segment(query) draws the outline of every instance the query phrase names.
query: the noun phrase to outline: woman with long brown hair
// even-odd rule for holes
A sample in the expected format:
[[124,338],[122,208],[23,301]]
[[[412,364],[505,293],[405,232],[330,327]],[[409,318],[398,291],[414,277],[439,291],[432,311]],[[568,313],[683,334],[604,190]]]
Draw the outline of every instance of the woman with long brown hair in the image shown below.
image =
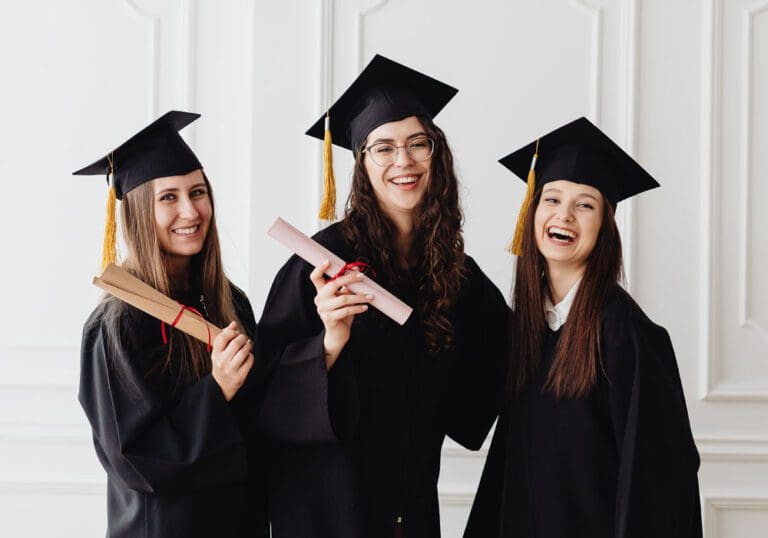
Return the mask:
[[652,322],[619,284],[622,278],[621,241],[614,217],[617,202],[659,185],[650,175],[589,121],[581,117],[502,159],[501,163],[527,182],[530,198],[523,203],[513,250],[518,256],[514,287],[507,402],[500,417],[466,531],[466,538],[554,538],[695,537],[701,535],[697,474],[699,459],[692,437],[675,356],[667,331]]
[[82,344],[79,398],[91,425],[96,453],[107,474],[108,536],[130,538],[180,536],[266,536],[264,497],[265,482],[258,477],[255,452],[245,448],[258,394],[262,392],[253,373],[252,340],[256,326],[250,304],[244,294],[227,279],[222,268],[211,186],[196,156],[179,135],[179,130],[200,116],[192,113],[168,112],[104,158],[75,173],[85,175],[108,174],[112,184],[104,263],[114,260],[114,199],[121,199],[122,230],[127,252],[122,268],[224,330],[206,345],[111,296],[103,299],[85,324]]
[[[374,279],[415,309],[403,327],[367,306],[371,297],[352,294],[345,287],[359,277],[353,270],[330,281],[322,277],[327,264],[315,269],[294,255],[276,276],[259,326],[264,352],[278,357],[279,368],[268,390],[291,394],[297,378],[314,376],[326,403],[312,416],[294,417],[288,406],[264,408],[276,441],[277,465],[273,466],[269,513],[275,537],[436,537],[440,535],[437,487],[441,447],[446,434],[468,448],[479,449],[497,413],[499,388],[502,384],[506,306],[502,295],[464,250],[458,183],[446,137],[432,119],[456,93],[456,89],[378,55],[329,111],[329,129],[335,144],[354,151],[355,167],[344,218],[315,235],[315,240],[349,262],[366,263]],[[313,445],[296,433],[314,423]],[[325,118],[321,120],[307,134],[323,139]]]

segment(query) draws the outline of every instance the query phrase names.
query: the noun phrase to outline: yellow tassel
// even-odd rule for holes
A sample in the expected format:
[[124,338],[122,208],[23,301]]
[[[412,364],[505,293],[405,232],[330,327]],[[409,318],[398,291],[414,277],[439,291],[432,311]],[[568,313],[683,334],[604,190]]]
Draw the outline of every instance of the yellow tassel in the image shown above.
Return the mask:
[[110,186],[107,203],[107,213],[105,227],[102,257],[102,271],[111,263],[116,262],[116,219],[115,215],[116,207],[116,192],[114,186]]
[[507,251],[514,255],[521,256],[524,223],[533,198],[534,193],[536,189],[536,182],[535,165],[538,154],[538,140],[537,142],[537,148],[530,167],[527,179],[527,189],[518,216],[513,238],[511,242],[507,247]]
[[336,220],[336,192],[332,156],[332,141],[330,127],[329,115],[326,115],[325,123],[324,144],[323,156],[324,166],[324,188],[319,217],[321,220]]

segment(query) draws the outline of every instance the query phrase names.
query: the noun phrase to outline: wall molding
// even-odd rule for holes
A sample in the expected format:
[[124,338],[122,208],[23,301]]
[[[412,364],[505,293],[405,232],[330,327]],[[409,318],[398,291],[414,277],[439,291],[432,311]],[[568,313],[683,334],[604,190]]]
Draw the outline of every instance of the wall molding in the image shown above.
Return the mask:
[[699,398],[705,400],[709,398],[715,376],[715,363],[710,359],[713,348],[717,348],[716,335],[713,330],[718,321],[713,302],[713,295],[718,282],[718,275],[714,264],[713,253],[719,249],[718,234],[719,214],[714,191],[718,185],[715,180],[715,172],[720,166],[720,142],[719,138],[722,100],[722,7],[721,0],[707,0],[703,10],[702,79],[701,85],[703,89],[701,114],[702,124],[700,144],[701,148],[701,173],[699,236],[699,249],[704,263],[700,263],[699,300]]
[[[719,292],[721,275],[716,255],[720,250],[719,234],[721,219],[720,204],[722,147],[721,143],[723,64],[723,0],[708,0],[703,11],[703,46],[702,85],[704,92],[702,101],[701,178],[700,221],[699,247],[704,261],[699,268],[701,275],[699,290],[699,367],[699,399],[707,401],[746,402],[768,402],[768,383],[742,383],[722,382],[720,378],[719,337],[720,317]],[[747,97],[742,104],[741,117],[743,126],[740,143],[747,146],[751,139],[748,114],[751,107],[750,70],[751,46],[742,41],[743,54],[742,59],[742,96]],[[750,155],[742,149],[740,177],[742,210],[746,194],[745,183],[750,171],[745,161]],[[765,1],[753,8],[745,11],[742,23],[750,26],[754,16],[768,8]],[[745,268],[746,238],[744,234],[747,230],[743,214],[740,224],[742,233],[739,246],[740,257]],[[741,313],[745,311],[746,304],[742,295],[739,299]],[[739,287],[742,291],[746,284],[742,269]],[[747,39],[751,39],[751,33],[747,32]]]
[[476,491],[475,488],[442,488],[438,487],[438,497],[441,508],[449,506],[471,507],[472,503],[473,503]]
[[355,22],[354,26],[357,55],[357,71],[358,73],[364,68],[364,56],[365,52],[364,48],[365,32],[365,24],[366,18],[381,10],[390,0],[378,0],[377,2],[367,8],[363,8],[358,10],[355,16]]
[[604,17],[604,9],[600,6],[594,6],[583,0],[570,0],[570,4],[584,11],[589,16],[591,29],[590,40],[590,70],[591,74],[590,83],[590,109],[589,114],[590,118],[596,125],[600,125],[601,121],[601,114],[603,67]]
[[147,112],[148,119],[154,118],[158,116],[159,98],[159,84],[160,68],[159,64],[160,46],[160,40],[159,29],[160,21],[159,16],[151,14],[138,6],[136,0],[124,0],[124,4],[135,15],[146,22],[149,28],[151,46],[148,61],[148,77],[149,83],[147,91],[147,95],[149,106]]
[[447,444],[443,448],[441,452],[443,458],[459,458],[478,459],[485,460],[488,454],[488,447],[485,443],[480,449],[475,451],[467,449],[456,444],[447,445]]
[[[768,437],[695,437],[695,443],[703,461],[708,462],[760,463],[768,461]],[[442,450],[442,456],[449,458],[462,458],[486,460],[493,432],[490,432],[481,448],[476,451],[468,450],[447,437]]]
[[[620,104],[620,140],[624,149],[629,155],[636,157],[637,151],[636,143],[637,135],[637,110],[639,51],[639,30],[640,10],[639,0],[623,0],[620,6],[620,57],[623,68],[621,72],[620,93],[622,97]],[[631,293],[635,274],[636,227],[635,223],[636,201],[633,197],[622,202],[621,216],[622,244],[627,291]]]
[[[317,109],[322,113],[327,110],[333,102],[334,96],[334,43],[333,39],[335,7],[334,0],[321,0],[318,4],[316,16],[319,22],[318,43],[318,70],[317,79],[319,102]],[[367,8],[359,8],[354,12],[353,27],[356,56],[355,60],[356,64],[355,76],[364,68],[364,50],[365,22],[368,17],[374,14],[386,5],[390,0],[379,0]],[[314,176],[310,178],[311,183],[310,190],[316,201],[313,208],[319,203],[322,195],[324,179],[323,174],[323,149],[321,144],[314,151],[313,159],[316,164]],[[312,219],[315,224],[314,231],[320,230],[326,224],[313,214]],[[337,212],[339,208],[337,199]]]
[[719,369],[713,352],[719,348],[719,328],[720,321],[717,292],[720,282],[719,266],[715,256],[719,249],[720,208],[718,203],[720,186],[721,146],[720,136],[722,116],[723,30],[723,0],[708,0],[703,10],[703,46],[702,85],[704,89],[702,98],[701,173],[701,190],[699,231],[700,251],[704,263],[700,264],[699,309],[699,367],[699,398],[703,400],[740,401],[740,391],[731,386],[724,390],[718,381]]
[[757,383],[753,384],[737,383],[725,383],[720,382],[710,387],[707,393],[701,399],[706,401],[721,402],[764,402],[768,401],[768,383]]
[[53,481],[49,480],[26,480],[24,481],[0,479],[0,494],[4,493],[34,495],[73,495],[102,496],[106,495],[106,480],[102,481],[72,480]]
[[704,535],[710,538],[719,538],[717,532],[720,514],[731,511],[768,511],[768,491],[736,490],[715,490],[702,492],[703,506],[703,515]]
[[763,1],[742,11],[742,45],[744,53],[742,57],[742,78],[741,124],[740,141],[742,162],[739,167],[740,217],[739,258],[740,262],[739,279],[739,327],[753,329],[768,343],[768,329],[762,326],[759,321],[751,319],[751,295],[749,291],[750,285],[751,251],[749,239],[752,235],[751,216],[751,188],[753,180],[752,160],[754,154],[753,149],[754,121],[752,115],[754,100],[752,88],[754,79],[754,33],[755,19],[768,10],[768,2]]
[[93,442],[91,430],[84,418],[83,423],[44,423],[28,424],[4,422],[0,424],[0,445],[5,444],[63,445],[76,445],[91,446]]
[[[618,6],[619,36],[618,46],[619,68],[617,89],[620,96],[618,116],[619,143],[629,155],[636,157],[637,109],[639,50],[639,22],[640,0],[622,0]],[[591,68],[589,117],[596,125],[601,126],[603,97],[605,42],[605,12],[602,6],[593,5],[585,0],[570,0],[572,5],[587,13],[590,17],[591,31],[591,47],[590,60]],[[636,230],[635,223],[636,201],[632,198],[622,202],[617,219],[622,235],[627,290],[631,293],[634,273],[636,242]]]
[[74,383],[42,382],[37,383],[25,382],[4,381],[0,383],[0,391],[12,391],[16,392],[37,391],[60,392],[77,394],[78,389],[78,385]]
[[[150,49],[148,63],[148,83],[147,94],[148,100],[147,121],[152,120],[159,116],[161,92],[165,90],[170,92],[174,106],[194,111],[197,107],[196,75],[198,62],[197,45],[199,38],[197,25],[199,8],[197,0],[177,0],[173,12],[177,26],[177,33],[173,49],[163,50],[162,39],[170,21],[163,21],[163,15],[153,11],[150,3],[137,0],[123,0],[124,5],[137,17],[145,21],[149,28],[150,40]],[[161,87],[161,58],[167,56],[175,59],[174,65],[178,65],[178,76],[171,72],[167,88]],[[185,139],[194,149],[196,140],[196,129],[194,125],[182,134]]]
[[[180,46],[178,56],[181,73],[177,80],[177,93],[186,110],[197,111],[197,94],[196,81],[198,60],[197,51],[197,44],[199,40],[198,25],[198,0],[184,0],[178,3],[179,7],[178,13]],[[196,144],[196,128],[193,124],[185,136],[188,144],[194,148]]]
[[761,463],[768,462],[768,438],[738,438],[716,437],[704,437],[694,439],[703,462]]
[[[322,115],[332,104],[333,95],[334,51],[333,41],[334,23],[334,0],[321,0],[317,5],[316,16],[319,22],[317,67],[318,109]],[[312,222],[314,222],[314,232],[319,231],[323,226],[323,221],[317,218],[315,211],[319,208],[324,184],[323,163],[323,144],[317,144],[313,152],[313,161],[317,164],[313,167],[315,172],[310,175],[310,182],[309,191],[312,195]]]

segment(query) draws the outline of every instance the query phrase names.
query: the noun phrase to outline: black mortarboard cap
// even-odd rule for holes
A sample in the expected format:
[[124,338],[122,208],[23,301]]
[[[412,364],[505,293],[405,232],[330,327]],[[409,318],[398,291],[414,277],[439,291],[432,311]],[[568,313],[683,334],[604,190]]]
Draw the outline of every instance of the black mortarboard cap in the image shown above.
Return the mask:
[[102,269],[117,260],[116,241],[116,199],[122,199],[123,195],[142,184],[160,177],[184,175],[202,167],[196,156],[177,132],[200,117],[200,114],[176,111],[170,111],[150,124],[104,157],[73,173],[73,175],[105,175],[109,186],[102,257]]
[[[380,55],[376,55],[343,94],[329,109],[330,129],[335,145],[355,151],[372,130],[385,123],[399,120],[411,116],[424,116],[433,119],[459,90],[420,72]],[[325,128],[325,114],[305,133],[323,141]]]
[[77,175],[108,175],[112,172],[117,199],[122,199],[123,195],[138,186],[155,178],[186,174],[202,167],[196,156],[179,134],[180,130],[200,117],[200,114],[178,111],[170,111],[153,122],[104,157],[72,174]]
[[607,198],[614,207],[618,202],[642,192],[659,186],[658,182],[638,163],[597,127],[585,118],[581,117],[543,136],[538,140],[502,158],[499,162],[523,180],[527,181],[534,154],[539,154],[535,163],[535,189],[554,180],[567,180],[595,187]]
[[324,186],[319,217],[324,220],[334,220],[336,216],[335,208],[336,198],[335,180],[332,161],[332,144],[357,152],[369,133],[382,124],[403,119],[410,116],[434,118],[459,90],[381,55],[376,55],[342,95],[314,125],[305,133],[324,141]]
[[519,256],[521,252],[524,220],[532,202],[534,191],[550,181],[567,180],[592,186],[600,191],[615,209],[618,202],[634,195],[659,186],[655,179],[630,156],[590,121],[583,117],[560,127],[498,161],[527,183],[527,190],[518,217],[513,239],[507,250]]

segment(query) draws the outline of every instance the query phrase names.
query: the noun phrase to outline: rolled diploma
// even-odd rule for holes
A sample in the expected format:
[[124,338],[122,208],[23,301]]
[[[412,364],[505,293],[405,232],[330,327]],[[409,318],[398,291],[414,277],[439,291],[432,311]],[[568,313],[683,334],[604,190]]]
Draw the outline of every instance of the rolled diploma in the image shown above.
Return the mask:
[[[278,217],[269,229],[267,234],[281,243],[313,266],[317,267],[327,260],[331,262],[325,274],[332,278],[346,265],[345,261],[282,219]],[[347,286],[353,293],[366,295],[371,294],[374,298],[370,304],[399,324],[403,326],[414,310],[365,274],[362,279]]]

